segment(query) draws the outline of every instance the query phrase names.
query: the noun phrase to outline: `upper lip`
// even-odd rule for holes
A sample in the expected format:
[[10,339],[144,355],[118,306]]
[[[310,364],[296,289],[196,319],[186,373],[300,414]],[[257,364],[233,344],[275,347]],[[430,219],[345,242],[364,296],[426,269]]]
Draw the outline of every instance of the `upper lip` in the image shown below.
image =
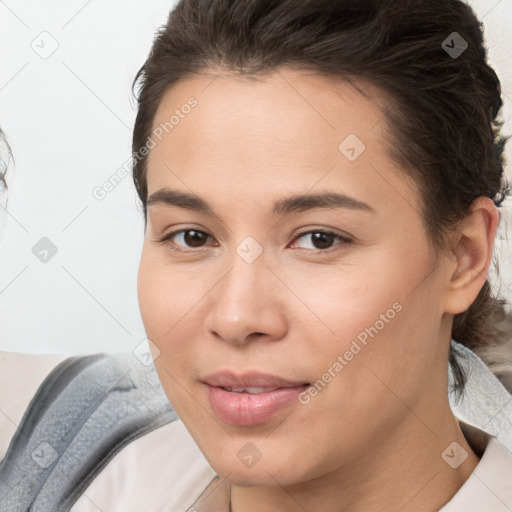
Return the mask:
[[274,375],[257,372],[249,372],[242,374],[237,374],[231,371],[221,371],[209,375],[203,379],[203,382],[215,387],[263,387],[274,388],[297,387],[306,385],[310,383],[303,381],[294,381],[282,378]]

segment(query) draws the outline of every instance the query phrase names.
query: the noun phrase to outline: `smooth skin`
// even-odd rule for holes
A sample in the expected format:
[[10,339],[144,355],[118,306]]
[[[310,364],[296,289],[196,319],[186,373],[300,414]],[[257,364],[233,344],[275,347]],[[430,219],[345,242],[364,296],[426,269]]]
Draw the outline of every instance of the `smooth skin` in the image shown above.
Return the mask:
[[[388,510],[436,512],[456,493],[480,460],[467,443],[450,408],[447,393],[447,363],[453,315],[467,309],[487,278],[499,213],[490,199],[480,198],[466,219],[451,233],[446,251],[435,251],[421,217],[421,199],[415,184],[392,160],[388,151],[391,141],[383,113],[386,97],[375,88],[360,81],[369,98],[347,83],[331,81],[300,70],[283,68],[256,79],[213,70],[178,83],[166,92],[154,120],[155,129],[193,96],[198,105],[150,151],[148,165],[148,197],[163,189],[198,195],[214,212],[196,211],[161,200],[151,200],[139,272],[139,303],[148,338],[154,343],[155,364],[167,397],[215,471],[232,484],[232,512],[257,512],[311,510],[365,512]],[[222,421],[212,412],[202,380],[211,373],[225,369],[271,373],[292,380],[315,382],[347,351],[354,339],[397,302],[403,307],[307,405],[295,402],[264,423],[245,428]],[[273,203],[293,195],[325,193],[339,193],[366,204],[370,209],[354,207],[354,201],[341,207],[328,206],[272,215]],[[468,458],[455,470],[442,459],[441,453],[455,441],[468,453]],[[338,147],[352,133],[364,143],[366,150],[351,162]],[[247,237],[253,237],[264,251],[250,264],[236,250]],[[236,454],[250,441],[262,457],[253,467],[247,467]]]

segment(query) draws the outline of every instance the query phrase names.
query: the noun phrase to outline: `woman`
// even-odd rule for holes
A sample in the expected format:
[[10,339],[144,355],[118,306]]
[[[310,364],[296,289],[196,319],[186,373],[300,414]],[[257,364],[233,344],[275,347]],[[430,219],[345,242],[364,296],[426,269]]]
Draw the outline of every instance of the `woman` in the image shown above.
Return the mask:
[[465,379],[452,339],[483,354],[491,348],[510,360],[510,320],[501,301],[491,297],[487,276],[499,218],[498,208],[506,196],[502,154],[505,139],[499,135],[500,84],[486,60],[480,28],[471,8],[459,1],[299,1],[183,0],[175,7],[138,76],[139,109],[133,137],[135,183],[146,214],[146,231],[139,272],[139,301],[147,334],[153,343],[156,367],[168,400],[219,477],[209,489],[223,505],[201,505],[212,510],[250,511],[341,510],[470,510],[480,468],[501,469],[496,481],[485,481],[476,510],[509,510],[512,505],[512,455],[494,440],[479,445],[475,435],[463,429],[449,406],[446,366],[450,361],[458,393],[463,391]]
[[[139,274],[139,301],[157,372],[172,410],[153,380],[152,370],[124,357],[91,356],[61,361],[37,391],[0,467],[1,510],[54,510],[250,512],[313,510],[341,511],[503,511],[512,509],[512,456],[502,443],[510,432],[510,324],[503,301],[491,297],[486,277],[499,218],[498,209],[506,195],[498,117],[501,104],[499,81],[486,62],[481,33],[472,11],[459,0],[399,2],[301,1],[182,0],[174,9],[137,78],[139,107],[133,139],[135,185],[145,209],[146,229]],[[491,374],[473,350],[482,356],[501,381]]]

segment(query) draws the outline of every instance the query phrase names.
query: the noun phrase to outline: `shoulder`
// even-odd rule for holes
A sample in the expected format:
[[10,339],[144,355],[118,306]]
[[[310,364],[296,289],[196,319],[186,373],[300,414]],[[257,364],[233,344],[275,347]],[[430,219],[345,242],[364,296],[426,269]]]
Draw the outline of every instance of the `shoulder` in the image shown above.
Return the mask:
[[100,511],[119,512],[135,512],[145,510],[156,512],[184,512],[189,510],[192,505],[214,478],[216,474],[204,457],[182,422],[177,420],[163,426],[135,440],[118,453],[90,485],[72,508],[72,512],[96,512]]
[[[77,357],[0,353],[0,399],[2,443],[0,473],[4,471],[12,481],[6,500],[17,484],[16,475],[28,474],[33,481],[55,484],[74,512],[105,510],[128,512],[132,510],[186,510],[216,475],[164,396],[153,366],[144,366],[130,354],[99,354]],[[53,456],[37,467],[33,454],[46,451]],[[47,497],[43,486],[36,499],[56,500],[54,488]],[[62,482],[62,474],[73,488],[67,489]],[[10,428],[6,431],[2,426],[9,424]],[[73,501],[67,496],[74,493]]]
[[456,494],[440,512],[457,512],[463,510],[467,512],[479,512],[483,510],[487,512],[509,512],[512,508],[512,453],[495,437],[471,425],[461,424],[464,435],[474,450],[482,454],[480,461],[470,476]]

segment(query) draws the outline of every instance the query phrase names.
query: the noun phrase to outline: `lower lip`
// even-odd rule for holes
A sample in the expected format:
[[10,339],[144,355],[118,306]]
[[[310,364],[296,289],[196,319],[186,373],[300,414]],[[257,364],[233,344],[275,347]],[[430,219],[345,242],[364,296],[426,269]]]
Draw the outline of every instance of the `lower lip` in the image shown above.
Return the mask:
[[292,402],[298,402],[298,397],[300,393],[307,389],[307,385],[298,387],[284,388],[280,388],[273,391],[255,394],[230,392],[218,387],[211,386],[206,384],[210,405],[215,414],[221,419],[232,424],[242,426],[251,426],[261,424],[272,418],[275,414]]

